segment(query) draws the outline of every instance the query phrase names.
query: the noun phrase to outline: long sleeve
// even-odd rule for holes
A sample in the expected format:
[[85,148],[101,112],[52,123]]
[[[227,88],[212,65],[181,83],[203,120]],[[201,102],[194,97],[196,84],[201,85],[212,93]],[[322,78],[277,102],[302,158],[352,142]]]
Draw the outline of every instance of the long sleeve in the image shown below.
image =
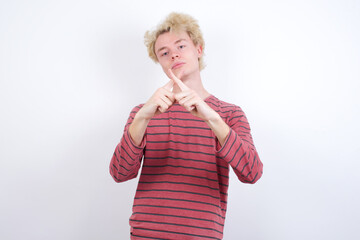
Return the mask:
[[129,127],[133,120],[137,112],[141,108],[141,104],[132,110],[125,126],[123,135],[120,141],[116,147],[111,160],[109,168],[111,175],[116,182],[123,182],[131,179],[136,178],[139,169],[141,165],[141,161],[143,157],[143,154],[146,143],[145,136],[139,147],[135,144],[131,138],[129,131]]
[[238,178],[241,182],[248,183],[254,183],[258,181],[262,175],[263,165],[259,157],[253,142],[250,130],[250,126],[244,113],[237,105],[229,118],[227,122],[230,128],[230,131],[227,137],[223,146],[217,145],[217,156],[221,158],[230,164]]

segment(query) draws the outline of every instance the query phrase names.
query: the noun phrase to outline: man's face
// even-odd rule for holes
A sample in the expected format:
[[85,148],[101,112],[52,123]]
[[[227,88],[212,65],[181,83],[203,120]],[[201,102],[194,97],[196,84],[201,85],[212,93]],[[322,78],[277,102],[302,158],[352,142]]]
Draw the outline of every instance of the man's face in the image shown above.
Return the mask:
[[181,79],[182,77],[191,76],[194,72],[199,71],[199,59],[202,54],[202,50],[201,46],[195,46],[193,42],[189,36],[184,30],[179,32],[167,32],[160,35],[157,39],[155,43],[155,52],[159,62],[162,67],[164,72],[168,75],[168,69],[172,69],[172,70],[177,77]]

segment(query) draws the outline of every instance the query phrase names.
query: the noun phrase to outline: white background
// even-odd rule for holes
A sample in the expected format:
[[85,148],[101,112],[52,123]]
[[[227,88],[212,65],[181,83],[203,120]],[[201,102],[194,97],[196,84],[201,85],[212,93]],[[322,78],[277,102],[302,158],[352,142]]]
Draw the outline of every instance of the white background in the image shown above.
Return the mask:
[[110,176],[108,168],[112,154],[121,137],[128,114],[135,105],[145,102],[156,89],[168,81],[160,67],[149,59],[143,41],[145,31],[154,27],[171,11],[185,12],[198,19],[206,41],[205,54],[206,68],[202,73],[203,82],[208,91],[222,100],[240,105],[247,115],[257,149],[264,166],[264,176],[254,185],[242,184],[232,172],[224,239],[231,240],[359,239],[359,182],[360,152],[359,148],[360,32],[360,1],[354,1],[199,1],[119,1],[81,0],[49,1],[1,0],[0,9],[0,148],[0,202],[0,239],[64,239],[68,240],[87,239],[129,239],[129,219],[137,180],[116,184]]

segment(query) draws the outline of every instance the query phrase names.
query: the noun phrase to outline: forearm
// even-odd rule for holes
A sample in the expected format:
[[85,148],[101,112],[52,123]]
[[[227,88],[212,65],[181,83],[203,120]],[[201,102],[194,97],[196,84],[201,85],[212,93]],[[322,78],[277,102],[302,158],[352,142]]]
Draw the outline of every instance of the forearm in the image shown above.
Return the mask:
[[140,113],[139,115],[139,111],[135,116],[130,126],[129,127],[129,133],[134,143],[138,146],[140,145],[142,141],[148,124],[150,120],[142,117]]
[[260,160],[252,139],[250,126],[248,122],[244,112],[238,107],[232,110],[232,114],[227,122],[230,128],[229,134],[226,138],[225,142],[222,146],[217,148],[217,156],[228,162],[230,166],[234,169],[235,174],[238,176],[239,180],[245,183],[255,183],[261,178],[263,169],[263,165]]
[[205,121],[212,130],[216,136],[221,146],[223,146],[226,139],[230,131],[230,127],[224,122],[220,116],[220,115],[217,114],[218,117],[217,117],[213,119]]
[[235,132],[235,130],[231,129],[226,141],[224,145],[217,151],[217,155],[228,163],[233,168],[236,175],[238,176],[239,180],[245,183],[255,183],[262,175],[263,164],[260,160],[257,152],[255,148],[251,139],[250,135],[245,136],[241,136]]
[[143,150],[146,143],[145,141],[141,142],[140,145],[136,145],[132,139],[129,132],[129,128],[137,113],[141,109],[141,105],[137,105],[139,106],[134,107],[131,112],[126,124],[125,125],[124,132],[120,141],[117,145],[113,154],[110,164],[110,173],[116,182],[122,182],[136,177],[141,164],[141,162],[143,155]]

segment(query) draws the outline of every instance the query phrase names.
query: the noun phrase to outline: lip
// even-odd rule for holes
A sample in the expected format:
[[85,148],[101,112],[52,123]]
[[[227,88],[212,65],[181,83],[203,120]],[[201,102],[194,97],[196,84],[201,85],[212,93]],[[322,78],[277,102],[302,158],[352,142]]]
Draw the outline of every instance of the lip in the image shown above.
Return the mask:
[[178,62],[172,65],[172,69],[175,69],[180,67],[186,63],[183,62]]

